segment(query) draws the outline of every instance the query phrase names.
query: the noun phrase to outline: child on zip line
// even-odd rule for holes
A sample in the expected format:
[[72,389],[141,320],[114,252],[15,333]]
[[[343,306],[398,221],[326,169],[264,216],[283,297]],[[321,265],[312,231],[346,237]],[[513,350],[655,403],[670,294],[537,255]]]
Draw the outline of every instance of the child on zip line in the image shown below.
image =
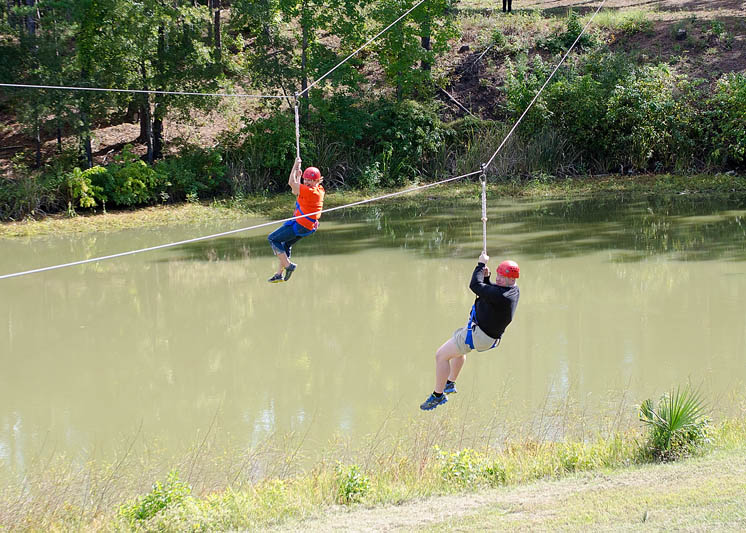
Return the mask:
[[314,167],[308,167],[303,171],[301,180],[301,159],[297,157],[289,176],[288,183],[293,193],[297,198],[293,216],[298,218],[286,222],[268,236],[269,243],[279,260],[279,267],[277,271],[268,281],[272,283],[288,281],[298,266],[290,261],[291,248],[297,241],[314,233],[318,227],[324,200],[325,191],[321,183],[323,179],[318,168]]

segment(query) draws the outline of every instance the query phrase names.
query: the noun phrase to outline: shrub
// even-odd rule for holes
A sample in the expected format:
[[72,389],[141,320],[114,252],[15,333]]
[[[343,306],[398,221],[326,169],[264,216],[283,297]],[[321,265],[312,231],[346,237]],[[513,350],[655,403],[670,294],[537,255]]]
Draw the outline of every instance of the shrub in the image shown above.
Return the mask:
[[679,388],[663,395],[656,406],[649,398],[640,405],[640,420],[649,426],[649,434],[647,451],[656,459],[662,461],[672,461],[692,454],[709,441],[709,422],[703,400],[699,392],[688,387],[683,390]]
[[492,473],[489,469],[485,470],[485,457],[481,454],[469,448],[465,448],[456,452],[446,453],[438,450],[441,463],[440,468],[440,474],[442,479],[449,485],[460,488],[474,489]]
[[102,186],[93,185],[92,181],[94,177],[104,175],[108,171],[104,168],[99,166],[95,166],[84,171],[77,167],[70,173],[65,176],[65,181],[68,191],[68,211],[74,213],[75,207],[88,208],[92,208],[97,206],[97,200],[104,203],[106,200]]
[[336,466],[337,492],[337,499],[338,503],[346,505],[359,502],[370,491],[370,481],[368,477],[361,472],[360,468],[356,465],[344,466],[341,463]]
[[667,166],[676,156],[675,145],[672,141],[673,132],[680,127],[674,120],[681,115],[680,103],[675,99],[675,93],[679,79],[664,65],[653,67],[649,66],[641,67],[618,83],[608,100],[609,146],[610,152],[619,163],[639,169],[646,169],[651,161],[657,160]]
[[165,510],[176,506],[183,503],[191,494],[191,487],[180,481],[177,471],[170,471],[164,484],[158,481],[153,485],[151,491],[142,497],[121,507],[119,513],[121,517],[128,521],[132,526],[138,522],[147,521]]
[[382,174],[381,182],[383,186],[400,186],[419,175],[422,169],[428,166],[430,158],[435,155],[446,141],[448,134],[447,129],[439,119],[434,109],[418,102],[409,100],[400,102],[379,102],[378,107],[372,114],[369,122],[363,133],[363,149],[368,148],[375,154],[374,161],[379,161]]
[[566,31],[561,33],[556,34],[545,40],[541,40],[537,43],[537,47],[545,49],[553,53],[563,53],[567,51],[577,38],[578,40],[574,50],[589,49],[595,47],[598,43],[597,39],[592,35],[587,32],[581,35],[584,26],[580,24],[579,16],[574,11],[570,10],[566,22]]
[[714,163],[721,165],[743,165],[746,161],[746,75],[739,73],[728,73],[718,80],[714,93],[710,99],[708,107],[710,111],[708,115],[710,126],[710,138],[709,143],[712,148],[711,159]]
[[91,176],[92,184],[97,187],[101,187],[103,191],[102,195],[109,201],[118,206],[131,206],[141,204],[147,204],[162,198],[169,184],[164,176],[142,161],[133,153],[131,145],[126,145],[120,155],[115,158],[115,163],[107,167],[107,173],[97,173]]
[[186,146],[180,152],[178,156],[169,158],[158,162],[155,167],[157,173],[167,178],[171,185],[168,189],[170,198],[174,200],[183,200],[192,195],[199,197],[209,197],[214,196],[225,190],[227,184],[225,179],[226,173],[226,168],[221,154],[214,150],[210,150],[195,146]]

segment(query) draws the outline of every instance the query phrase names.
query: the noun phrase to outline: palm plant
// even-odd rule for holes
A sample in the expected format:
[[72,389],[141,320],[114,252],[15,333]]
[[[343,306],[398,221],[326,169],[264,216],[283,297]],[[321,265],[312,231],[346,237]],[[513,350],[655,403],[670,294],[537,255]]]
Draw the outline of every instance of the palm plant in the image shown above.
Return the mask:
[[668,393],[663,395],[655,407],[649,398],[640,405],[640,420],[649,426],[651,431],[649,441],[650,451],[655,458],[663,461],[674,460],[690,453],[707,441],[707,432],[709,421],[707,414],[707,408],[700,392],[688,386],[682,390],[680,386]]

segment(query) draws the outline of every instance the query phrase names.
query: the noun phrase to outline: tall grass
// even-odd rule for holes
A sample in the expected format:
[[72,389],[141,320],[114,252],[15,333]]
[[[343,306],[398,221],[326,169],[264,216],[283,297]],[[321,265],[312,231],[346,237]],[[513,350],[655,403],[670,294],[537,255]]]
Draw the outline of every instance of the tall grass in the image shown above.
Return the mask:
[[[304,435],[276,436],[249,450],[225,444],[218,430],[211,431],[183,456],[169,459],[134,436],[117,459],[107,464],[93,462],[80,465],[62,458],[38,458],[20,482],[10,483],[0,495],[0,530],[43,531],[111,530],[116,531],[211,531],[266,528],[292,520],[317,516],[334,506],[394,504],[417,498],[523,483],[538,479],[557,478],[577,472],[609,469],[650,461],[645,434],[622,421],[622,407],[607,422],[592,424],[570,402],[549,402],[530,425],[495,419],[485,426],[470,427],[463,417],[419,417],[405,422],[399,430],[390,430],[388,418],[377,432],[353,449],[344,439],[336,440],[310,460],[299,453]],[[711,433],[714,445],[746,446],[746,424],[743,417],[724,420]]]

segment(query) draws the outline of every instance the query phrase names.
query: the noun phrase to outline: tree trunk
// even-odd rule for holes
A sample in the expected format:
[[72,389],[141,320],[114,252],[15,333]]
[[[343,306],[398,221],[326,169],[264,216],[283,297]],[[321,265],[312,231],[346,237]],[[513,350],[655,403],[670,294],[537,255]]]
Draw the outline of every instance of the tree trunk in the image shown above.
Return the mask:
[[162,158],[163,146],[163,120],[160,116],[160,109],[162,108],[162,104],[157,101],[154,106],[152,136],[153,140],[153,150],[152,159],[154,160]]
[[[147,150],[146,157],[148,164],[153,164],[153,137],[152,118],[150,106],[150,95],[147,93],[143,93],[144,101],[142,110],[141,125],[141,132],[143,135]],[[141,64],[141,74],[143,81],[143,90],[147,91],[151,89],[148,88],[146,73],[146,67],[144,61]]]
[[[163,138],[162,140],[163,126],[163,115],[165,111],[165,106],[162,95],[155,95],[155,99],[153,117],[153,127],[152,131],[153,137],[153,159],[158,159],[162,156]],[[158,43],[156,63],[157,67],[156,80],[163,80],[165,77],[165,29],[163,25],[160,25],[158,31]],[[161,91],[165,90],[164,84],[159,81],[158,86]]]
[[221,13],[220,2],[219,0],[215,0],[215,4],[217,4],[217,8],[214,13],[214,53],[215,61],[219,63],[222,61],[222,54],[221,31]]
[[[423,49],[429,52],[431,49],[431,40],[430,27],[429,23],[423,24],[423,32],[421,38],[421,44]],[[421,62],[421,70],[426,71],[431,71],[431,64],[428,58],[424,58]]]
[[[80,111],[82,128],[81,135],[81,143],[83,146],[85,157],[86,168],[90,168],[93,166],[91,136],[89,120],[89,104],[88,100],[89,96],[85,91],[81,92]],[[81,79],[86,80],[88,79],[88,72],[84,67],[81,71]]]
[[40,131],[41,129],[40,122],[37,118],[35,125],[34,131],[35,153],[35,168],[40,168],[42,163],[42,147]]
[[[30,37],[35,37],[36,31],[36,19],[35,15],[31,14],[25,17],[25,23],[26,29]],[[25,0],[25,5],[31,7],[35,6],[36,0]]]

